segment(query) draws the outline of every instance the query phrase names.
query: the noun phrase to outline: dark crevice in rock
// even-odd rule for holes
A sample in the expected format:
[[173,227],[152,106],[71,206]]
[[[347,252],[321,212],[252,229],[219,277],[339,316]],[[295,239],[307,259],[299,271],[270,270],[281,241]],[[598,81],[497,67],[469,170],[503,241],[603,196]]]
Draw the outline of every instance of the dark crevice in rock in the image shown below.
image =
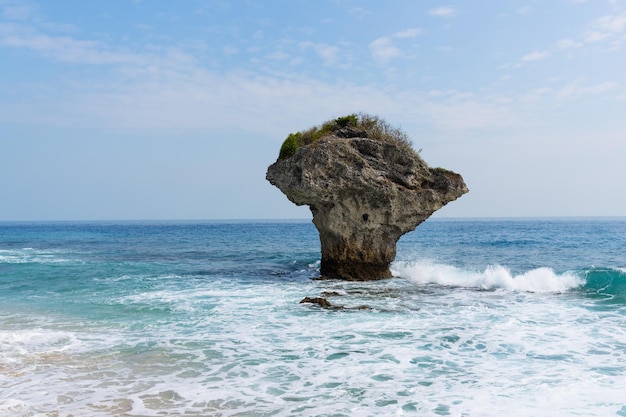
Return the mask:
[[356,138],[360,137],[362,138],[367,137],[367,133],[365,130],[352,127],[345,127],[338,130],[334,133],[336,137],[343,138]]

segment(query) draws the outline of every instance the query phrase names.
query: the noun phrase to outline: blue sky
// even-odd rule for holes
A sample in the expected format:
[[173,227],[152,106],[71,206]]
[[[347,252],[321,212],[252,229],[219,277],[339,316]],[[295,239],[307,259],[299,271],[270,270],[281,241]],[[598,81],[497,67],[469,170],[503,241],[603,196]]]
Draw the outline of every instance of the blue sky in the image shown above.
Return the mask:
[[481,1],[265,0],[252,1],[76,0],[52,1],[0,0],[0,220],[310,218],[308,209],[294,206],[264,179],[267,166],[275,160],[281,143],[288,134],[345,114],[364,112],[378,115],[407,132],[426,162],[462,173],[471,191],[436,214],[449,217],[581,216],[626,216],[626,2],[622,0]]

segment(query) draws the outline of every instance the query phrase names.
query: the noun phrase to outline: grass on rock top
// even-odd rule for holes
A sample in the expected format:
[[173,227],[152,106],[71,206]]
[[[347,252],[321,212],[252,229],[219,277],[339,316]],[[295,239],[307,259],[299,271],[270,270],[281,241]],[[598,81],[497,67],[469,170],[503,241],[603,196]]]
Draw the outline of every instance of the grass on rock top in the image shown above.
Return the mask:
[[408,135],[400,129],[391,125],[380,117],[362,113],[357,114],[351,114],[328,121],[319,126],[315,126],[307,130],[289,134],[281,146],[278,159],[283,159],[291,157],[296,151],[300,147],[312,144],[322,138],[330,136],[338,136],[337,134],[349,130],[358,134],[358,136],[389,143],[393,143],[410,150],[415,153]]

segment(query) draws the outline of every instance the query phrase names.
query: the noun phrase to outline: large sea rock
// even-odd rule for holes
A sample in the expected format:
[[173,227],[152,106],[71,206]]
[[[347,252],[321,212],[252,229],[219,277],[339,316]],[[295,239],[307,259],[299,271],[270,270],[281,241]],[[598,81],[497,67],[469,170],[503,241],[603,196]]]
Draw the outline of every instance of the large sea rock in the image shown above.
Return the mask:
[[441,168],[431,168],[409,147],[397,144],[381,142],[363,137],[339,137],[335,134],[323,138],[310,145],[299,147],[293,155],[279,160],[269,166],[266,177],[269,182],[277,187],[296,205],[308,205],[313,215],[313,221],[319,232],[321,247],[321,275],[326,278],[335,278],[349,280],[373,280],[391,277],[390,266],[396,255],[396,243],[403,234],[413,230],[434,212],[469,191],[461,175]]

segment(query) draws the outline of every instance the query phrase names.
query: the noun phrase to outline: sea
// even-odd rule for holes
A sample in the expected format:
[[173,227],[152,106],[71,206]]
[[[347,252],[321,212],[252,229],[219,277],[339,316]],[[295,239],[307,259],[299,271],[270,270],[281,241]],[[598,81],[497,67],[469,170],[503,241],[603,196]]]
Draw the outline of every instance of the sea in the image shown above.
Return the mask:
[[[334,416],[626,416],[626,218],[470,219],[431,218],[399,240],[392,278],[373,282],[319,280],[320,248],[318,233],[310,220],[283,221],[0,222],[0,416]],[[325,297],[333,308],[299,302],[306,297]]]

